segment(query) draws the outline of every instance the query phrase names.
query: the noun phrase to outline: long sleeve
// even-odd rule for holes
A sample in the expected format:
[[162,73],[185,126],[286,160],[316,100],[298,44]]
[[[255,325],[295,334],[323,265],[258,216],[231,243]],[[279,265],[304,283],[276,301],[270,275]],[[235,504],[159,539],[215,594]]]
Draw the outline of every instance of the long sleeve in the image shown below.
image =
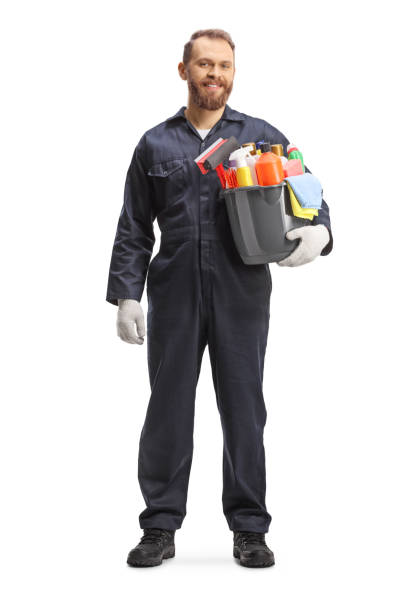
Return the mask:
[[[329,241],[322,251],[320,255],[328,255],[331,251],[333,247],[333,239],[331,227],[330,214],[329,207],[323,198],[322,201],[322,207],[319,211],[318,215],[314,217],[311,223],[313,225],[324,224],[329,231],[330,239]],[[265,121],[265,128],[264,139],[273,144],[281,143],[284,148],[284,154],[286,155],[287,144],[290,144],[289,140],[277,129],[269,123]],[[305,172],[311,173],[310,169],[305,164]]]
[[106,300],[111,304],[118,305],[118,299],[134,299],[140,301],[143,293],[147,272],[155,241],[153,225],[155,217],[151,188],[143,162],[144,158],[145,137],[143,136],[136,147],[127,173],[124,192],[124,201],[120,214],[112,252],[109,274]]

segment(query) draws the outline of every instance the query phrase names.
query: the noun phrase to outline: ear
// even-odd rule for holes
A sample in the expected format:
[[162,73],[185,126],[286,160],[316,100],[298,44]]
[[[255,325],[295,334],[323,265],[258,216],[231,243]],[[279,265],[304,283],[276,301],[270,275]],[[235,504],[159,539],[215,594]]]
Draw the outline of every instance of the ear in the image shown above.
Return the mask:
[[184,65],[183,62],[180,62],[178,65],[178,71],[180,76],[183,80],[187,80],[187,78]]

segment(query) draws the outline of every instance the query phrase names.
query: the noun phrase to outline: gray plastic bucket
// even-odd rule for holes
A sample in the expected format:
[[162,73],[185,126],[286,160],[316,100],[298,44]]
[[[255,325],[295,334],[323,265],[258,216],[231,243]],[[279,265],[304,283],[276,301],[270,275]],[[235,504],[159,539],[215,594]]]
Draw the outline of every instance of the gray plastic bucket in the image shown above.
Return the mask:
[[299,245],[299,240],[289,240],[285,237],[286,231],[311,224],[310,220],[293,216],[288,187],[284,182],[278,185],[264,186],[257,185],[223,190],[221,193],[225,199],[233,237],[238,251],[245,264],[256,264],[280,261],[289,255]]

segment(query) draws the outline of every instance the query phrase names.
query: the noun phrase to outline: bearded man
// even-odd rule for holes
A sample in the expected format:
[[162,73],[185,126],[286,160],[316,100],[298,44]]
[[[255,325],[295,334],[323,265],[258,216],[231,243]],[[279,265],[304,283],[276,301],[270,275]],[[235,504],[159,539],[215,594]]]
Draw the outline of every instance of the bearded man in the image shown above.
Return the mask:
[[[130,566],[154,566],[175,555],[174,534],[185,518],[188,485],[193,453],[193,432],[196,389],[204,350],[208,344],[215,393],[223,432],[223,511],[229,528],[233,533],[233,555],[245,567],[264,567],[274,565],[274,556],[264,540],[272,518],[265,505],[266,479],[263,434],[267,414],[263,394],[263,371],[269,324],[272,281],[268,264],[247,265],[242,260],[234,244],[219,181],[215,171],[202,176],[194,159],[219,138],[235,137],[239,143],[263,141],[288,146],[288,138],[266,121],[234,110],[226,104],[232,90],[235,71],[235,44],[224,30],[201,30],[194,33],[184,47],[183,61],[178,64],[179,75],[188,84],[188,103],[167,119],[144,133],[135,149],[127,175],[123,206],[119,218],[109,273],[107,301],[118,306],[117,333],[124,342],[143,345],[145,333],[144,313],[140,304],[147,276],[147,354],[151,394],[139,442],[138,477],[146,507],[138,518],[144,533],[138,545],[130,551],[127,561]],[[319,214],[308,227],[297,229],[294,237],[301,239],[298,248],[279,265],[301,265],[330,252],[333,245],[328,207],[324,199]],[[156,219],[161,232],[160,249],[150,262],[155,239],[153,224]]]

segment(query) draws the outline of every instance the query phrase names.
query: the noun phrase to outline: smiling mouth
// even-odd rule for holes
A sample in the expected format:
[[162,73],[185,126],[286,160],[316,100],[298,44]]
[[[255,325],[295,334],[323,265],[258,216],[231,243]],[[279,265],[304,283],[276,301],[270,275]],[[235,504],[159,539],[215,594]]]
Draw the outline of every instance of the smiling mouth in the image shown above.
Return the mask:
[[222,88],[222,86],[215,84],[204,84],[204,87],[208,89],[209,90],[218,90]]

